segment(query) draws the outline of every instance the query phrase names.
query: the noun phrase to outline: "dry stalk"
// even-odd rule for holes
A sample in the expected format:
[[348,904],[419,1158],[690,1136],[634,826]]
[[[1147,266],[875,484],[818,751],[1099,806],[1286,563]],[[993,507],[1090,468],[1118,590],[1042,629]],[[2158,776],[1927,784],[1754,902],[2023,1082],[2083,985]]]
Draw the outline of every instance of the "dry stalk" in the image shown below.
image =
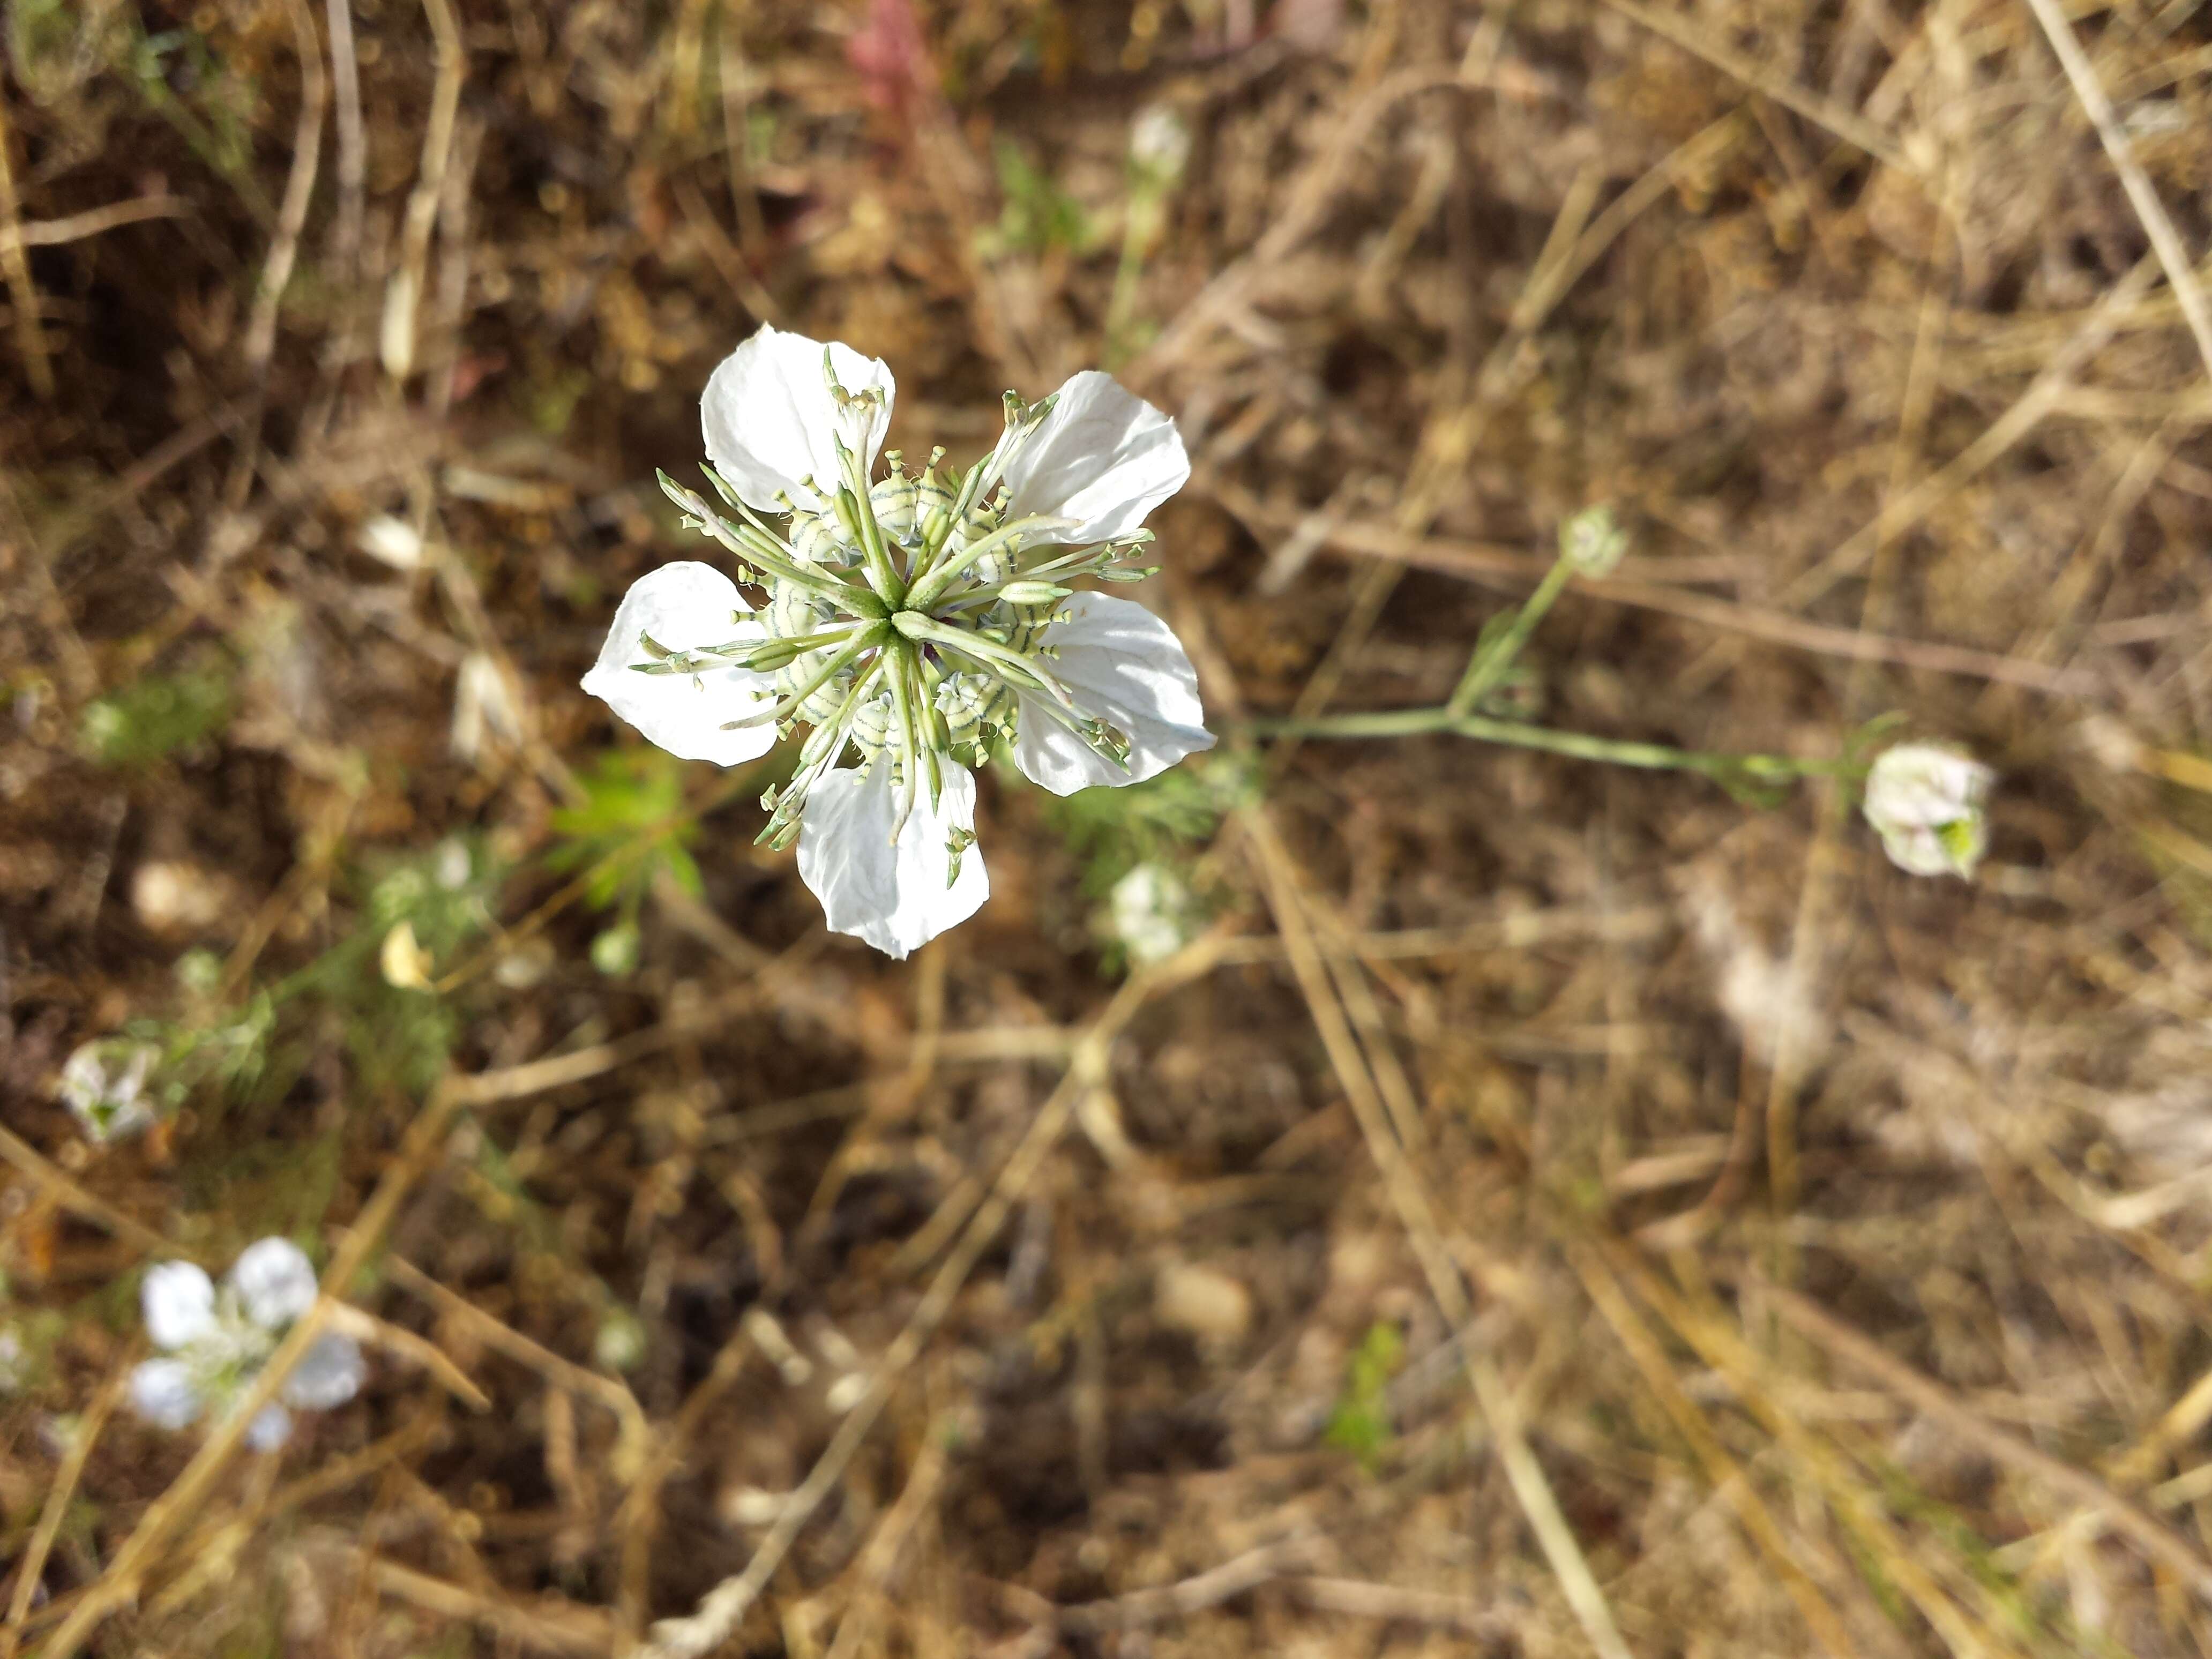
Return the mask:
[[1080,1096],[1103,1074],[1110,1042],[1151,997],[1210,969],[1218,942],[1204,938],[1158,967],[1131,977],[1097,1017],[1069,1060],[1066,1072],[999,1174],[991,1192],[901,1330],[873,1368],[868,1391],[849,1413],[805,1480],[790,1496],[744,1571],[709,1591],[690,1617],[656,1623],[650,1641],[636,1651],[665,1659],[695,1659],[718,1646],[734,1631],[780,1565],[800,1530],[840,1480],[889,1400],[951,1307],[964,1282],[1066,1127]]
[[50,398],[55,391],[52,369],[40,325],[40,300],[24,252],[26,243],[12,157],[13,138],[5,98],[0,98],[0,265],[4,265],[11,295],[17,342],[33,392],[42,399]]
[[386,289],[380,338],[380,356],[386,372],[395,382],[404,381],[414,370],[416,343],[416,312],[423,289],[423,276],[430,237],[439,212],[467,61],[465,46],[450,0],[422,0],[434,33],[437,73],[430,113],[425,128],[416,185],[408,201],[403,223],[398,261]]
[[2134,155],[2132,144],[2093,67],[2080,46],[2064,10],[2053,0],[2029,0],[2030,5],[2101,142],[2143,227],[2188,325],[2206,368],[2212,371],[2212,312],[2189,255],[2158,193]]
[[0,1659],[14,1659],[34,1601],[41,1589],[46,1564],[74,1498],[89,1457],[112,1413],[125,1392],[138,1353],[126,1349],[82,1415],[71,1437],[29,1539],[15,1565],[16,1581],[10,1601],[5,1629],[0,1631]]
[[[1382,1094],[1363,1059],[1316,946],[1295,866],[1261,807],[1246,811],[1243,823],[1302,992],[1391,1199],[1440,1310],[1453,1328],[1466,1326],[1474,1309],[1417,1172],[1388,1126]],[[1508,1480],[1584,1634],[1603,1659],[1628,1659],[1629,1652],[1601,1589],[1522,1430],[1513,1396],[1487,1354],[1468,1355],[1468,1371]]]

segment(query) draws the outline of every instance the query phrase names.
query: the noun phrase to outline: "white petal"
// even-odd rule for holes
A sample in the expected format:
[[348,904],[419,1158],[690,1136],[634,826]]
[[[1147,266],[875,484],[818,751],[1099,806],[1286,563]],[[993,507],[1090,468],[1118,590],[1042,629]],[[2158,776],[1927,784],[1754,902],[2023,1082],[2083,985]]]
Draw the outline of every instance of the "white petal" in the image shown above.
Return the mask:
[[1059,659],[1043,665],[1066,687],[1081,713],[1111,722],[1130,739],[1131,750],[1126,771],[1100,755],[1048,715],[1041,698],[1024,694],[1015,758],[1023,773],[1056,794],[1068,795],[1087,787],[1126,785],[1153,777],[1188,755],[1212,748],[1216,738],[1206,729],[1194,668],[1167,624],[1139,604],[1085,592],[1071,596],[1063,607],[1072,618],[1047,630],[1043,642],[1059,649]]
[[762,512],[780,511],[779,493],[802,508],[819,508],[825,499],[804,482],[811,477],[833,493],[842,477],[832,434],[841,434],[869,471],[890,422],[895,387],[888,366],[838,343],[827,347],[840,384],[850,393],[878,391],[881,401],[866,411],[837,409],[824,379],[823,343],[764,325],[715,368],[702,399],[705,451],[714,465],[747,504]]
[[1170,417],[1124,389],[1109,375],[1096,370],[1076,374],[1060,389],[1053,412],[1022,442],[1004,471],[1011,495],[1006,519],[1042,514],[1073,520],[1066,528],[1036,534],[1034,541],[1081,545],[1127,535],[1140,526],[1146,516],[1186,483],[1190,471],[1188,455]]
[[708,668],[696,675],[640,673],[633,666],[653,660],[640,641],[645,634],[670,651],[768,637],[733,583],[709,565],[679,561],[659,568],[635,582],[619,606],[597,662],[580,684],[653,743],[679,757],[730,766],[757,758],[775,746],[775,736],[772,723],[725,731],[724,723],[753,714],[775,699],[773,678],[732,665]]
[[329,1410],[350,1400],[358,1393],[366,1376],[365,1363],[358,1343],[350,1336],[332,1332],[318,1338],[283,1385],[280,1395],[288,1404],[302,1409]]
[[271,1402],[258,1411],[245,1431],[244,1439],[250,1449],[264,1453],[273,1452],[282,1448],[289,1440],[292,1428],[292,1418],[283,1406]]
[[318,1292],[318,1278],[306,1255],[287,1239],[270,1237],[250,1246],[240,1255],[228,1275],[228,1284],[237,1295],[248,1319],[265,1330],[279,1331],[306,1313],[314,1304]]
[[157,1358],[143,1362],[133,1369],[128,1384],[130,1403],[137,1415],[157,1426],[171,1430],[181,1429],[197,1419],[204,1408],[204,1401],[193,1383],[187,1365],[175,1359]]
[[897,959],[973,914],[989,896],[981,850],[970,846],[961,859],[957,878],[947,887],[947,838],[953,828],[972,832],[976,787],[968,769],[945,761],[940,799],[934,811],[922,790],[893,848],[890,840],[899,799],[887,761],[867,769],[830,772],[814,786],[804,809],[797,858],[802,878],[822,902],[831,930],[854,935]]
[[215,1288],[206,1272],[191,1262],[161,1263],[149,1270],[142,1283],[142,1310],[149,1337],[158,1347],[172,1351],[188,1346],[212,1334],[217,1327],[214,1311]]

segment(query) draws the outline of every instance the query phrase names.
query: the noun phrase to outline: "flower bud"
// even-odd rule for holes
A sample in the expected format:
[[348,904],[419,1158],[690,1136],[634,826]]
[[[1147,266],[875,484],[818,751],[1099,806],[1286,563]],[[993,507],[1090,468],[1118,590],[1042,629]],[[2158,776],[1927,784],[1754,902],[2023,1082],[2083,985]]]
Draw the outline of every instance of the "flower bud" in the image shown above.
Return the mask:
[[623,977],[635,969],[640,961],[641,941],[639,927],[633,922],[623,922],[603,931],[592,940],[589,954],[593,968],[604,975],[612,978]]
[[1113,935],[1123,947],[1133,964],[1144,967],[1172,957],[1194,938],[1200,909],[1186,883],[1174,870],[1155,862],[1138,865],[1116,882],[1109,895],[1108,919]]
[[1046,605],[1069,596],[1072,590],[1048,581],[1038,580],[1023,580],[1009,583],[1000,590],[1000,598],[1008,604],[1021,606]]
[[1559,532],[1560,555],[1577,574],[1595,580],[1609,576],[1619,566],[1628,547],[1627,538],[1609,506],[1601,504],[1586,508],[1564,523]]
[[802,647],[792,640],[773,640],[740,659],[744,667],[755,672],[769,672],[786,667],[800,655]]
[[1187,165],[1191,147],[1191,134],[1183,118],[1170,106],[1157,104],[1146,107],[1131,125],[1128,155],[1132,170],[1158,186],[1170,185],[1180,179]]
[[95,1040],[78,1047],[65,1063],[57,1086],[57,1096],[78,1120],[88,1139],[101,1144],[146,1127],[155,1121],[154,1101],[146,1085],[161,1054],[154,1043],[119,1037]]
[[1868,777],[1863,810],[1893,862],[1912,874],[1971,876],[1987,848],[1987,825],[1984,802],[1996,775],[1959,749],[1938,744],[1911,743],[1891,747],[1875,761]]
[[428,970],[434,964],[431,954],[419,945],[411,923],[402,920],[387,931],[380,951],[380,965],[386,981],[397,988],[426,991],[432,989]]

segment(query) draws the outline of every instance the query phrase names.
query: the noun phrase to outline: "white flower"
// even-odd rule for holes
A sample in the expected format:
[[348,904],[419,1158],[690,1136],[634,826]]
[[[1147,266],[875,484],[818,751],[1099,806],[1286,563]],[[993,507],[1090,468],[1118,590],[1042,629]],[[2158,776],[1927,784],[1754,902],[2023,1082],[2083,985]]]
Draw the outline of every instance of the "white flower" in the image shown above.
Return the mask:
[[106,1038],[87,1042],[75,1050],[65,1063],[57,1085],[57,1096],[78,1119],[88,1139],[101,1144],[143,1129],[156,1121],[155,1102],[147,1087],[161,1052],[154,1043],[125,1038]]
[[1198,915],[1196,902],[1187,884],[1173,870],[1156,863],[1143,863],[1133,868],[1115,884],[1109,899],[1109,916],[1114,934],[1135,965],[1149,965],[1175,956],[1194,936]]
[[623,600],[595,665],[580,684],[653,743],[678,757],[731,766],[759,757],[774,746],[776,735],[769,724],[726,730],[727,720],[773,705],[775,682],[721,655],[693,659],[694,648],[725,644],[758,647],[769,637],[732,581],[703,562],[679,562],[660,567],[634,584]]
[[830,925],[901,957],[978,908],[989,890],[975,837],[975,767],[1003,742],[1023,772],[1055,793],[1139,781],[1211,745],[1192,665],[1166,625],[1140,605],[1066,586],[1079,577],[1138,581],[1144,518],[1188,480],[1189,462],[1171,420],[1100,373],[1084,372],[1036,405],[1008,394],[1006,430],[991,453],[966,471],[908,473],[895,452],[881,480],[873,472],[896,389],[882,362],[765,327],[716,369],[702,404],[710,476],[736,518],[664,477],[663,486],[700,529],[734,556],[738,576],[768,589],[768,605],[754,611],[729,577],[701,562],[665,565],[631,587],[585,685],[653,742],[678,756],[733,765],[761,756],[803,722],[811,726],[790,783],[768,795],[767,842],[797,845],[800,876],[823,902]]
[[1957,749],[1937,744],[1916,743],[1896,745],[1883,753],[1874,763],[1867,781],[1863,812],[1881,838],[1887,854],[1900,867],[1915,875],[1971,875],[1987,848],[1987,824],[1984,805],[1995,773]]
[[[836,437],[859,454],[863,471],[872,469],[890,420],[895,389],[889,367],[838,343],[828,345],[764,325],[717,367],[702,398],[702,428],[708,458],[749,506],[763,514],[784,510],[784,496],[791,506],[820,511],[842,479]],[[853,399],[841,405],[823,371],[825,350],[837,381]]]
[[822,902],[831,930],[853,934],[896,958],[903,958],[924,942],[974,914],[988,896],[988,878],[979,854],[960,859],[949,883],[946,878],[947,843],[956,830],[972,837],[975,789],[972,772],[954,763],[945,766],[943,791],[935,807],[920,801],[898,826],[899,799],[888,757],[857,769],[830,771],[819,781],[807,802],[797,846],[801,878]]
[[[149,1337],[164,1356],[143,1362],[131,1375],[128,1392],[135,1412],[157,1426],[180,1430],[212,1411],[220,1416],[234,1410],[290,1325],[313,1307],[319,1292],[316,1274],[305,1255],[287,1240],[271,1237],[243,1251],[220,1290],[194,1263],[165,1263],[150,1269],[142,1284],[142,1310]],[[258,1412],[245,1437],[256,1450],[277,1449],[289,1437],[292,1409],[325,1410],[343,1403],[358,1392],[366,1374],[362,1355],[352,1337],[335,1333],[319,1335],[279,1389],[279,1399]]]
[[420,568],[424,562],[425,547],[422,536],[405,521],[386,514],[365,520],[357,530],[357,544],[363,551],[394,569],[410,572]]
[[1173,106],[1155,103],[1141,110],[1130,128],[1128,155],[1132,167],[1158,185],[1171,185],[1181,178],[1188,160],[1192,142],[1188,125]]
[[493,659],[483,652],[473,652],[465,657],[457,675],[449,740],[453,753],[464,762],[473,765],[488,752],[489,738],[496,738],[512,744],[522,736],[521,714],[507,682]]
[[1609,506],[1600,504],[1584,509],[1563,523],[1559,535],[1561,556],[1577,574],[1596,580],[1609,576],[1618,568],[1628,547],[1628,539]]

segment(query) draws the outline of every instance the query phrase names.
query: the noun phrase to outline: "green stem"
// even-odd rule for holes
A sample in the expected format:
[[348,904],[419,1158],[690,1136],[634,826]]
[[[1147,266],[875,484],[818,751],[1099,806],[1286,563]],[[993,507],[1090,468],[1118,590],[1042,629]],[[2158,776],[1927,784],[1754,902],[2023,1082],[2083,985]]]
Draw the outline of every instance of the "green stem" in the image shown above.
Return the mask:
[[1533,595],[1515,613],[1502,634],[1478,642],[1462,679],[1445,706],[1455,714],[1471,714],[1505,675],[1539,623],[1575,573],[1565,557],[1554,561]]
[[1261,718],[1248,723],[1256,735],[1315,739],[1352,739],[1445,733],[1603,763],[1652,769],[1687,770],[1717,778],[1736,777],[1760,782],[1778,782],[1810,775],[1846,775],[1860,769],[1848,761],[1801,759],[1785,756],[1690,751],[1665,745],[1618,739],[1461,713],[1449,707],[1346,714],[1308,719]]

